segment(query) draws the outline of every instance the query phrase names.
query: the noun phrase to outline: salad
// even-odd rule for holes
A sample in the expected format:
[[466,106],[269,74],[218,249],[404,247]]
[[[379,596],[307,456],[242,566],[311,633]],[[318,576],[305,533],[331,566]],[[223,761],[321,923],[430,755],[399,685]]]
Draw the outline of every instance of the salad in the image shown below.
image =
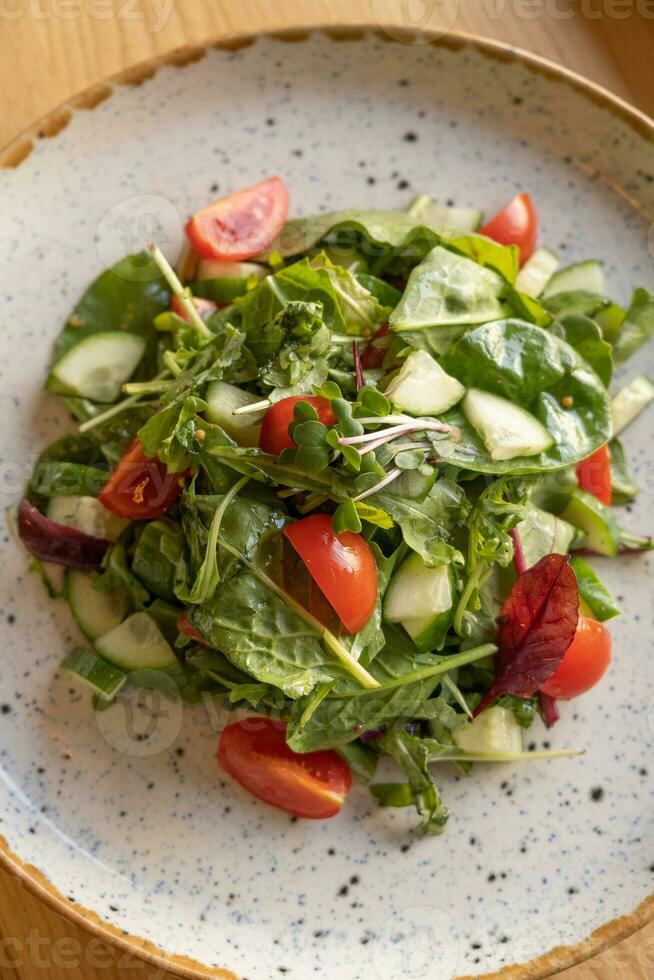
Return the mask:
[[[474,761],[518,761],[573,754],[575,750],[527,752],[522,735],[532,724],[554,725],[560,701],[580,696],[599,681],[612,659],[608,621],[619,611],[588,557],[651,549],[652,541],[621,529],[618,509],[638,493],[619,435],[654,397],[654,385],[641,375],[611,396],[611,374],[654,333],[654,294],[638,287],[626,309],[607,296],[600,262],[592,260],[561,268],[554,253],[537,245],[537,217],[529,194],[521,194],[489,222],[477,210],[439,207],[423,194],[405,212],[352,210],[288,220],[288,194],[282,179],[274,177],[215,202],[188,220],[188,246],[175,271],[154,243],[103,272],[84,292],[60,334],[46,388],[61,396],[76,426],[40,454],[18,510],[18,533],[50,591],[67,602],[85,640],[62,666],[92,689],[96,711],[108,708],[122,688],[145,683],[189,704],[217,697],[240,714],[219,735],[218,763],[254,795],[299,817],[321,819],[339,813],[355,775],[384,806],[417,808],[423,830],[440,833],[449,817],[433,777],[439,762],[467,772]],[[392,782],[374,775],[382,757],[395,763]]]

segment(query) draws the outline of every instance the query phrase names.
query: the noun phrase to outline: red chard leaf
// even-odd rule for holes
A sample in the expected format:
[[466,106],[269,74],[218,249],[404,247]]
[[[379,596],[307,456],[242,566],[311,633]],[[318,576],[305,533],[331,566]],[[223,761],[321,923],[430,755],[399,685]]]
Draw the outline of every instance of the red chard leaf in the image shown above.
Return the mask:
[[110,545],[109,541],[88,535],[68,526],[53,522],[38,511],[27,499],[23,499],[18,509],[18,532],[24,546],[38,559],[56,563],[75,569],[85,571],[98,570],[101,566],[104,555]]
[[495,661],[495,682],[475,710],[475,716],[502,694],[509,694],[524,698],[532,697],[539,687],[556,671],[575,635],[579,613],[579,597],[577,580],[566,555],[550,554],[520,575],[502,609],[499,619],[499,648]]
[[538,693],[539,711],[543,721],[548,728],[552,727],[559,719],[560,715],[556,700],[540,690]]

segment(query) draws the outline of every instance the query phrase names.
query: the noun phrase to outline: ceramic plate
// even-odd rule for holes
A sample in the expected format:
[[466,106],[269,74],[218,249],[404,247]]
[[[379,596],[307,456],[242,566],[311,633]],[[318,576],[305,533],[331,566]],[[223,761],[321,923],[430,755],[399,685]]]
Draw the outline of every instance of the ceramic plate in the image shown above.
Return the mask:
[[[585,747],[583,758],[510,766],[478,766],[467,779],[444,767],[439,782],[452,816],[445,836],[418,840],[410,831],[414,815],[378,809],[365,788],[356,788],[340,818],[325,823],[299,822],[258,802],[219,773],[214,757],[216,730],[225,720],[218,709],[120,705],[95,716],[87,695],[56,671],[64,654],[78,639],[65,606],[49,601],[9,535],[1,541],[0,798],[6,860],[60,908],[156,958],[174,953],[179,969],[259,980],[323,977],[333,980],[444,980],[468,974],[485,976],[520,963],[516,976],[536,977],[575,961],[651,917],[654,874],[652,753],[654,729],[650,558],[638,556],[601,568],[625,611],[614,627],[615,665],[598,690],[563,708],[563,719],[550,734],[536,724],[527,738],[538,745]],[[213,50],[182,69],[166,65],[139,86],[122,86],[91,111],[79,111],[55,138],[39,140],[21,165],[0,172],[0,301],[3,314],[1,485],[6,506],[16,502],[37,450],[67,426],[59,407],[41,391],[53,341],[80,291],[100,269],[154,234],[172,256],[180,248],[182,219],[214,196],[278,172],[286,177],[295,214],[353,206],[402,209],[417,192],[492,212],[521,188],[532,191],[542,220],[542,238],[568,262],[594,255],[604,260],[611,293],[626,301],[632,284],[654,285],[646,215],[654,207],[653,136],[646,120],[586,85],[498,47],[452,39],[412,44],[373,33],[342,40],[318,33],[294,43],[268,37],[232,50]],[[634,529],[654,528],[651,416],[635,423],[627,438],[643,492],[624,522]],[[654,344],[628,370],[654,370]]]

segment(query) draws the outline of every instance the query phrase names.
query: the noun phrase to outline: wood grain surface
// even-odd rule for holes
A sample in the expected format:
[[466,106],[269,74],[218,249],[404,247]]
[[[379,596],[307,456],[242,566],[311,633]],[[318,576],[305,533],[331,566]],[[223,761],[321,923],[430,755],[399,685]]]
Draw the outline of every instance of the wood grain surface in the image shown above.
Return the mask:
[[[654,116],[654,0],[447,0],[0,0],[0,148],[48,111],[110,75],[180,47],[212,41],[229,34],[323,23],[365,23],[436,28],[442,23],[514,44],[563,64],[600,83]],[[133,956],[108,946],[40,903],[20,882],[0,870],[0,978],[11,980],[72,980],[160,980],[171,975]],[[559,975],[563,980],[650,980],[654,975],[654,923],[600,955]]]

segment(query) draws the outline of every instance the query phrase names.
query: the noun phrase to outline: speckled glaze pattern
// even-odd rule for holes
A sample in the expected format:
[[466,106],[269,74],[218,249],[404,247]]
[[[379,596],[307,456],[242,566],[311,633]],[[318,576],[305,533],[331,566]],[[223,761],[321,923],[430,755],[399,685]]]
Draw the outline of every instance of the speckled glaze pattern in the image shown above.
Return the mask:
[[[116,926],[174,952],[253,980],[325,978],[329,980],[446,980],[462,974],[484,975],[540,956],[556,946],[579,943],[605,922],[630,912],[654,890],[654,697],[651,558],[638,556],[597,564],[625,610],[613,626],[616,663],[599,689],[562,709],[562,722],[549,734],[537,723],[526,737],[537,746],[583,746],[582,758],[511,766],[478,766],[466,779],[444,765],[439,783],[452,815],[445,837],[421,839],[410,833],[414,815],[380,809],[359,786],[338,819],[323,823],[299,822],[260,803],[222,776],[213,759],[217,729],[225,720],[215,706],[165,710],[151,736],[132,739],[125,705],[95,716],[87,696],[56,669],[78,637],[65,604],[49,601],[7,531],[0,542],[0,832],[24,861],[36,865],[61,892]],[[137,88],[122,88],[91,112],[79,112],[57,138],[42,141],[16,171],[0,171],[0,290],[4,356],[0,365],[2,416],[0,483],[4,506],[15,503],[38,449],[66,429],[62,408],[41,392],[54,338],[82,288],[107,262],[136,247],[148,224],[121,229],[116,216],[155,209],[169,255],[179,246],[181,220],[213,196],[280,172],[290,186],[294,213],[358,206],[403,208],[416,192],[492,212],[519,189],[530,188],[542,219],[542,239],[567,260],[602,257],[612,294],[626,302],[632,284],[654,285],[651,227],[638,211],[654,210],[654,148],[625,122],[570,87],[473,49],[385,42],[377,35],[341,44],[318,34],[298,44],[266,39],[236,52],[216,51],[182,70],[166,68]],[[636,531],[654,527],[651,415],[636,422],[626,438],[643,492],[623,521]],[[654,368],[654,344],[618,377]]]

